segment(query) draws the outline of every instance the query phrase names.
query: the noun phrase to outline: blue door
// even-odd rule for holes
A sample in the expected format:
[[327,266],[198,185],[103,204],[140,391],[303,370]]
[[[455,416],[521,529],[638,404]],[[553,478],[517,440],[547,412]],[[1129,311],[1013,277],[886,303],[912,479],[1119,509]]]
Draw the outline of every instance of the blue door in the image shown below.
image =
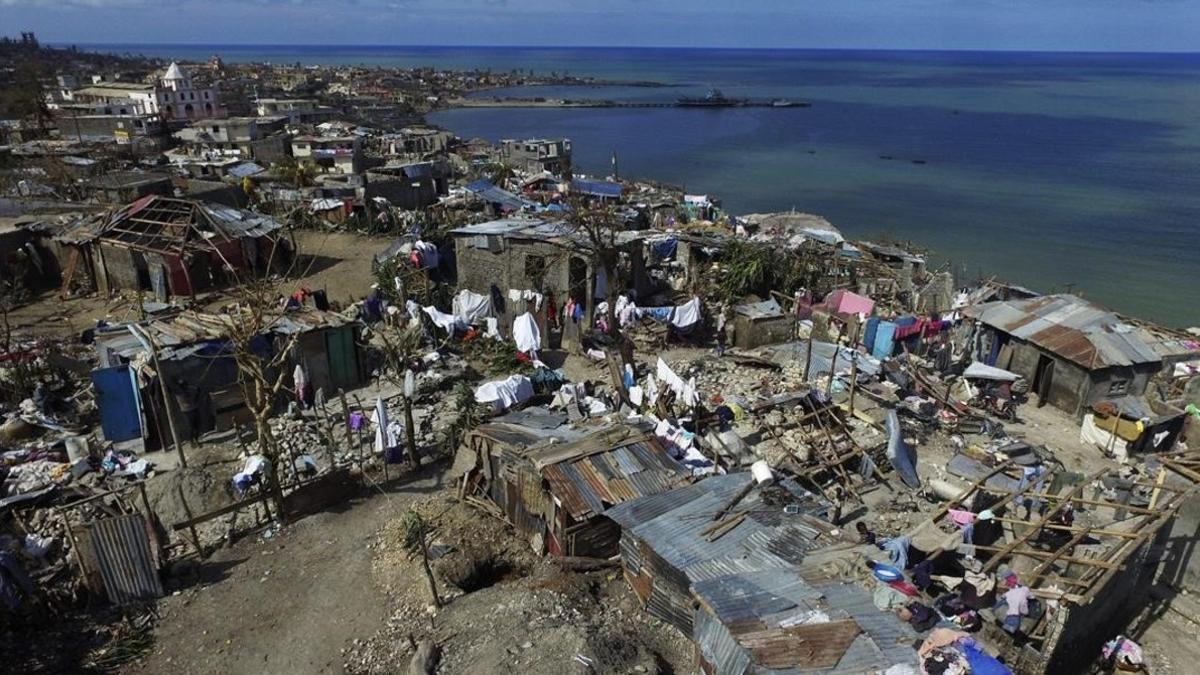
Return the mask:
[[107,440],[113,442],[124,441],[142,437],[141,419],[138,394],[133,373],[126,364],[113,367],[94,370],[91,375],[96,395],[97,407],[100,413],[102,430]]

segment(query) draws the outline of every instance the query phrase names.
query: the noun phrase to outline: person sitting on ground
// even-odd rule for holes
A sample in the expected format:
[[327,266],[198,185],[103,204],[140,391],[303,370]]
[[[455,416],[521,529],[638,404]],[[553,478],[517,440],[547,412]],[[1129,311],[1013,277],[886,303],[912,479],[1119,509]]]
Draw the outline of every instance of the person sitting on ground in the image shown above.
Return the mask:
[[855,525],[859,538],[860,543],[871,545],[876,545],[877,539],[877,534],[869,529],[865,522],[859,521]]

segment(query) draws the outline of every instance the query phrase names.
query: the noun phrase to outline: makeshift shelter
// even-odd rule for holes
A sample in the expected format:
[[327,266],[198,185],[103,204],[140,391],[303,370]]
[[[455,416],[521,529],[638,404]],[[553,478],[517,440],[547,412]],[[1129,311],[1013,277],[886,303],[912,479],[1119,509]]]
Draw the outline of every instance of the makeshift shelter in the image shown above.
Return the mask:
[[609,507],[636,498],[660,493],[690,482],[690,471],[673,460],[655,437],[630,426],[609,427],[586,435],[565,429],[532,427],[498,421],[475,428],[462,451],[474,455],[473,467],[464,476],[463,494],[486,496],[538,549],[565,556],[608,557],[617,554],[619,530],[612,521],[600,515]]
[[[236,363],[228,339],[230,316],[186,312],[179,315],[138,324],[125,324],[96,331],[95,343],[100,365],[92,374],[97,406],[106,440],[114,441],[142,439],[147,448],[165,447],[171,439],[170,422],[165,406],[171,406],[179,440],[191,440],[210,430],[224,430],[248,421]],[[279,315],[256,347],[270,353],[280,342],[298,333],[290,361],[284,366],[289,373],[300,364],[313,390],[323,389],[330,394],[339,388],[352,388],[362,383],[361,359],[353,318],[336,313],[303,308]],[[169,397],[164,403],[159,377],[164,379]],[[153,366],[155,351],[160,373]]]
[[1087,406],[1111,398],[1143,394],[1151,377],[1161,369],[1163,360],[1138,330],[1113,313],[1072,295],[1052,295],[1029,299],[1001,301],[963,308],[962,315],[975,323],[970,344],[973,357],[984,364],[1004,368],[1025,378],[1039,398],[1039,406],[1048,403],[1079,417]]
[[[1160,558],[1187,557],[1191,552],[1172,548],[1191,545],[1182,537],[1177,544],[1167,539],[1177,514],[1198,492],[1200,457],[1194,453],[1161,458],[1149,466],[1151,474],[1143,480],[1115,468],[1106,468],[1084,477],[1048,465],[1031,480],[1026,467],[1005,461],[993,466],[960,454],[947,465],[948,472],[972,482],[911,533],[912,546],[925,552],[936,568],[954,564],[968,553],[981,561],[980,575],[1007,569],[1044,605],[1053,603],[1053,610],[1019,615],[1019,641],[992,622],[985,622],[979,634],[1014,672],[1036,675],[1078,671],[1080,654],[1098,654],[1103,643],[1140,611],[1149,596]],[[939,527],[968,511],[983,518],[985,510],[998,536],[982,538],[977,529],[968,542],[958,527],[950,525],[948,533]],[[1058,516],[1069,507],[1082,516],[1064,521]],[[1014,507],[1027,499],[1044,507],[1039,509]]]
[[873,312],[875,303],[871,298],[845,290],[839,289],[829,294],[820,306],[830,313],[835,314],[844,318],[853,315],[860,315],[869,316]]

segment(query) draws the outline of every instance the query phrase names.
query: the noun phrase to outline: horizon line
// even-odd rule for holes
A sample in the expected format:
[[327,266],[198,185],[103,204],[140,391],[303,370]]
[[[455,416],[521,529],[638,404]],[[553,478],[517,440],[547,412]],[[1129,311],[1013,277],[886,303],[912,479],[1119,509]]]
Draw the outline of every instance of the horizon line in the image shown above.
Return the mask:
[[1161,51],[1127,50],[1024,49],[1002,48],[991,49],[981,48],[819,47],[748,47],[722,46],[700,47],[673,45],[498,45],[472,44],[360,44],[338,43],[215,43],[193,42],[68,42],[50,41],[44,44],[54,47],[187,47],[242,48],[250,47],[335,48],[367,49],[376,48],[435,49],[511,49],[534,50],[575,49],[713,51],[815,51],[877,52],[936,53],[978,53],[1113,55],[1200,55],[1200,50],[1167,50]]

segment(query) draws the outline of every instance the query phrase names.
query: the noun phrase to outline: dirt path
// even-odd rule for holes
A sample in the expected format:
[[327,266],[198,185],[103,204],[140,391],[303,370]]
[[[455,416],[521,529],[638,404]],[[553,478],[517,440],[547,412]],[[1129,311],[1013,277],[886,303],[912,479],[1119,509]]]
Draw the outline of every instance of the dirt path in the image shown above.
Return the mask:
[[431,470],[419,478],[396,485],[330,511],[310,516],[268,539],[256,535],[210,557],[200,571],[201,581],[161,602],[154,653],[143,662],[125,670],[129,673],[342,673],[342,651],[356,637],[374,633],[388,614],[388,599],[371,580],[372,545],[377,532],[390,519],[403,513],[412,500],[440,487],[440,476]]

